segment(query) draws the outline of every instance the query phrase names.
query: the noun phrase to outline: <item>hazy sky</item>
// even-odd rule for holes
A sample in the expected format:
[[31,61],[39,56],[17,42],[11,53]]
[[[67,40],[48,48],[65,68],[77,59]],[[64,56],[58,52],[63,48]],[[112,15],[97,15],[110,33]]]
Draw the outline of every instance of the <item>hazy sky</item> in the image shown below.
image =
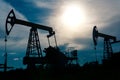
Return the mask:
[[[4,63],[4,47],[5,25],[6,18],[10,10],[12,9],[15,11],[16,17],[22,20],[24,20],[40,24],[52,27],[56,32],[57,41],[61,51],[64,51],[70,47],[75,47],[73,48],[78,50],[79,63],[81,64],[81,65],[87,62],[94,61],[95,61],[95,54],[93,42],[92,37],[92,32],[93,26],[97,26],[99,32],[112,35],[117,37],[118,41],[120,38],[120,4],[120,0],[0,0],[0,51],[0,63]],[[22,59],[25,55],[27,46],[28,37],[30,28],[20,25],[15,25],[12,30],[9,36],[8,37],[7,45],[8,59],[8,65],[11,66],[19,68],[23,67],[22,60]],[[42,51],[45,47],[49,47],[48,46],[46,35],[49,33],[39,30],[40,40],[42,47]],[[100,60],[102,58],[103,46],[103,39],[99,37],[97,48],[97,58]],[[54,42],[52,38],[51,41],[53,46],[54,46]]]

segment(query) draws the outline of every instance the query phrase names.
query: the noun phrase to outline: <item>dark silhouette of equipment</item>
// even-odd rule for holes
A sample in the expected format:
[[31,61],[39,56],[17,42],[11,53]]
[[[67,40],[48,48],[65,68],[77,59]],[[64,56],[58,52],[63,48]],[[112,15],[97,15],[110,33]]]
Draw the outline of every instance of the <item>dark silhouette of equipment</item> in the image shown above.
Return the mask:
[[[38,34],[37,29],[41,29],[49,32],[49,35],[47,35],[48,40],[50,36],[51,37],[53,35],[55,35],[55,33],[51,27],[46,26],[37,24],[30,22],[25,21],[23,20],[17,19],[13,10],[11,10],[7,17],[6,22],[6,34],[9,35],[15,23],[16,24],[24,25],[30,27],[31,27],[29,37],[27,48],[26,53],[26,55],[23,60],[23,64],[27,64],[28,69],[30,67],[34,68],[32,67],[35,67],[35,64],[39,64],[43,62],[42,56],[43,57],[41,48]],[[50,43],[49,40],[48,42]],[[57,43],[56,44],[57,46]]]
[[67,65],[78,65],[78,53],[76,49],[73,48],[75,47],[69,47],[65,52],[65,54],[67,58],[68,62],[67,61]]
[[64,53],[63,53],[58,49],[60,48],[55,48],[51,46],[49,46],[49,47],[44,49],[44,51],[46,54],[45,59],[44,59],[48,65],[49,63],[51,67],[55,69],[56,68],[57,69],[64,68],[66,63],[67,63],[67,60],[68,62],[66,55],[65,57]]
[[[36,63],[37,65],[40,64],[38,65],[48,64],[49,66],[49,64],[53,67],[51,68],[56,68],[56,69],[65,67],[65,65],[66,65],[68,61],[69,61],[73,62],[71,61],[76,60],[76,64],[78,64],[77,59],[78,59],[77,56],[77,50],[75,50],[72,52],[71,53],[72,57],[69,57],[65,55],[65,54],[61,52],[57,46],[57,42],[56,38],[55,33],[51,27],[41,25],[25,21],[18,19],[16,19],[15,15],[13,10],[11,10],[6,20],[6,34],[9,35],[14,25],[15,24],[19,24],[24,25],[30,27],[31,27],[29,35],[28,43],[26,52],[26,56],[23,59],[23,64],[25,64],[26,65],[27,63],[27,68],[31,69],[36,68]],[[37,29],[41,29],[49,32],[49,35],[47,35],[49,47],[44,49],[43,51],[47,54],[43,57],[41,48],[40,43],[39,36],[37,30]],[[54,40],[55,40],[56,47],[52,47],[50,44],[50,40],[48,39],[52,36],[54,36]]]
[[67,54],[69,54],[69,56],[67,56],[68,60],[68,64],[71,65],[75,64],[76,66],[78,63],[78,61],[77,50],[73,50]]
[[113,53],[112,47],[111,44],[111,39],[112,41],[112,42],[116,42],[116,37],[114,36],[109,35],[101,33],[99,33],[96,26],[94,26],[93,31],[93,40],[95,48],[96,50],[97,41],[98,37],[100,37],[104,38],[104,46],[103,59],[106,60],[112,57]]
[[[28,42],[26,53],[26,57],[39,57],[39,58],[43,56],[42,53],[42,52],[39,39],[38,32],[37,33],[37,28],[31,28],[30,31]],[[28,67],[34,67],[36,63],[34,61],[34,64],[31,60],[31,62],[26,64],[28,64]],[[34,59],[33,58],[33,60],[34,60]]]
[[73,50],[71,53],[71,58],[72,58],[74,59],[70,62],[73,63],[78,64],[78,59],[77,54],[77,50]]

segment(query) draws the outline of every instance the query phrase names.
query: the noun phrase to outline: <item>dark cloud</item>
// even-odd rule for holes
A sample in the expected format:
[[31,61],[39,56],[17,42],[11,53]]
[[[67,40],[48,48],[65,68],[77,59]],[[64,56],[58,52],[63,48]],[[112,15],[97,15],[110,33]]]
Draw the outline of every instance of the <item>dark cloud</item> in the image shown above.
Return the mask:
[[23,14],[24,14],[24,17],[25,15],[27,19],[32,22],[39,23],[37,22],[44,24],[45,22],[46,17],[50,15],[49,14],[53,11],[51,10],[50,10],[47,8],[42,8],[38,7],[31,1],[20,0],[16,1],[14,0],[8,1],[10,0],[4,0],[15,8],[15,9]]
[[116,16],[111,19],[110,20],[111,24],[110,22],[109,25],[108,25],[104,27],[103,27],[102,31],[105,33],[115,36],[119,39],[120,39],[120,16]]

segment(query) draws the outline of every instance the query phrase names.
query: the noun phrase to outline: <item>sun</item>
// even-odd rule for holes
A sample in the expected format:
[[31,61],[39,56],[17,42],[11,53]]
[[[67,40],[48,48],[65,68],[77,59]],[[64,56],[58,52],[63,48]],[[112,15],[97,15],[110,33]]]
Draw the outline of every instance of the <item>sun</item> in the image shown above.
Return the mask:
[[80,24],[84,22],[85,20],[85,14],[83,10],[81,9],[79,5],[75,4],[71,4],[64,6],[64,7],[62,11],[61,18],[60,16],[61,22],[63,25],[68,27],[72,29],[77,27],[81,25]]

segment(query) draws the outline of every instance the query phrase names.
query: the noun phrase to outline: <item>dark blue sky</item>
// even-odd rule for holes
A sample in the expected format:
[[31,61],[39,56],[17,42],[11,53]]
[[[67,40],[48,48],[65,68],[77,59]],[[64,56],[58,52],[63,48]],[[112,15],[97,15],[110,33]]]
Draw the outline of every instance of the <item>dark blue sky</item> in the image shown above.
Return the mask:
[[[17,18],[24,20],[25,20],[36,23],[42,24],[53,27],[53,28],[56,32],[56,35],[58,43],[61,49],[61,51],[66,51],[64,50],[70,47],[73,47],[78,50],[79,63],[82,65],[87,62],[95,61],[96,60],[93,42],[92,39],[92,29],[95,24],[98,28],[99,32],[100,32],[116,36],[119,41],[120,39],[120,13],[120,5],[119,7],[120,1],[118,0],[107,0],[103,1],[97,0],[85,0],[87,1],[79,0],[31,0],[1,0],[0,3],[0,15],[1,13],[0,19],[1,23],[0,24],[0,63],[4,63],[4,46],[5,22],[6,18],[8,14],[11,9],[14,9]],[[8,65],[11,66],[18,68],[23,68],[22,59],[25,55],[26,50],[29,31],[30,28],[28,28],[24,26],[19,25],[15,25],[8,38],[7,46],[8,58]],[[69,26],[66,26],[61,23],[60,18],[63,12],[64,12],[64,8],[70,4],[79,5],[79,6],[81,10],[85,15],[85,21],[78,26],[80,27],[75,27],[72,31]],[[97,51],[97,57],[100,61],[102,57],[103,47],[103,39],[99,37],[98,42]],[[40,40],[42,43],[42,50],[46,47],[48,47],[48,45],[46,37],[47,33],[40,30],[39,31],[40,36]],[[119,50],[120,48],[120,47],[119,47],[115,45],[118,49]],[[54,44],[53,40],[52,43]]]

